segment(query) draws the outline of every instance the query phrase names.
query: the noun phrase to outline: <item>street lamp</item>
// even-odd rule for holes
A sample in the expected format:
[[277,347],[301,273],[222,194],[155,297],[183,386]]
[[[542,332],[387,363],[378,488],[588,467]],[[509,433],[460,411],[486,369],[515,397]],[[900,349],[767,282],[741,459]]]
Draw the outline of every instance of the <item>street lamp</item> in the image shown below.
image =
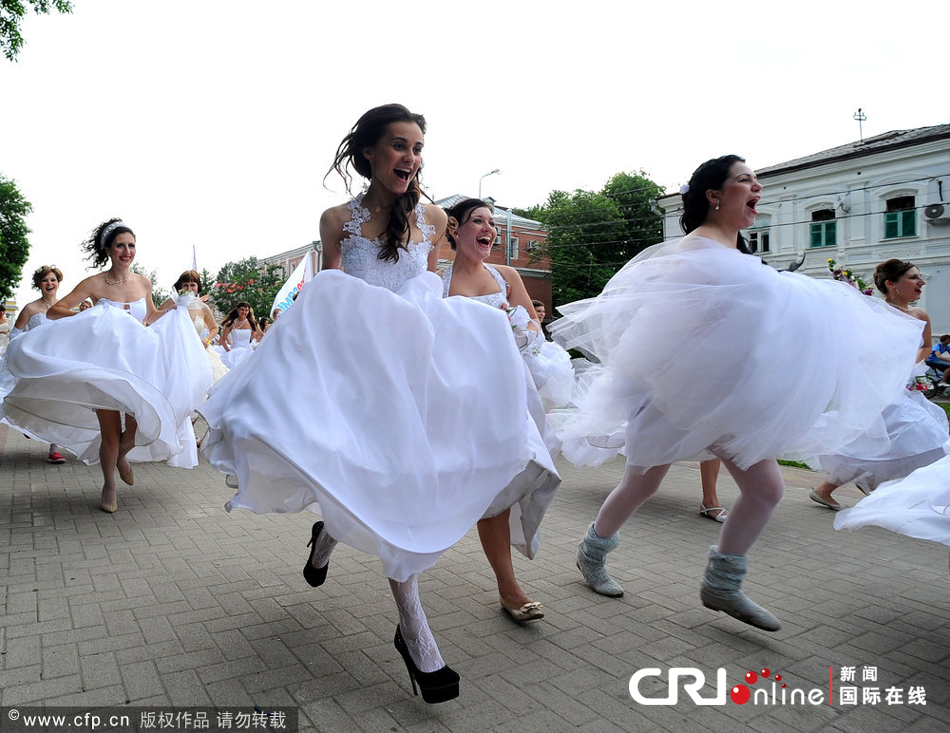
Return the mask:
[[497,168],[481,176],[479,180],[479,184],[478,193],[479,193],[478,198],[481,199],[481,188],[482,180],[487,177],[495,174],[499,174],[503,171]]

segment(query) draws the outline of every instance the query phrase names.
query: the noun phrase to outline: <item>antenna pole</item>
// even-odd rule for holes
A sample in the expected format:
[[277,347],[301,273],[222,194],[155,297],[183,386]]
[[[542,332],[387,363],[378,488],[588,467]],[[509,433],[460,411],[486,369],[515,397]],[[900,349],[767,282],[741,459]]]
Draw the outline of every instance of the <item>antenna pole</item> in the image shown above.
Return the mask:
[[853,119],[859,122],[859,130],[860,142],[863,143],[863,121],[866,121],[867,118],[860,107],[856,113],[855,112],[853,116]]

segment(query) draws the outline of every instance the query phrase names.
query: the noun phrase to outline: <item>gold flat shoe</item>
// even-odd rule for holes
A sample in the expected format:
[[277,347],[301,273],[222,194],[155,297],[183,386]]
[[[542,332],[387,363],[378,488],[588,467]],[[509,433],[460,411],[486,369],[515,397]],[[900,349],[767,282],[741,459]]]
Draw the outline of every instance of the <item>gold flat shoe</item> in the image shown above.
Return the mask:
[[119,469],[119,476],[122,481],[129,486],[134,485],[134,473],[130,463],[129,467],[127,472],[123,472]]
[[514,621],[518,623],[542,619],[545,616],[542,610],[542,604],[538,602],[529,602],[523,605],[519,608],[513,608],[509,607],[501,600],[501,607]]

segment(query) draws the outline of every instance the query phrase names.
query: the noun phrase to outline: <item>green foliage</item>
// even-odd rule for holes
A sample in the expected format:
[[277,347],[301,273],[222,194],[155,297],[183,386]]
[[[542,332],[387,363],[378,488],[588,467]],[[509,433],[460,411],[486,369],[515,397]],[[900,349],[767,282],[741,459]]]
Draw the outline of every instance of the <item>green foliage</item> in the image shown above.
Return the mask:
[[11,61],[15,60],[24,43],[20,30],[20,26],[27,10],[27,1],[36,14],[48,14],[53,8],[61,13],[71,13],[73,9],[72,3],[68,0],[7,0],[0,0],[0,45],[6,58]]
[[286,279],[285,273],[281,267],[272,264],[262,265],[255,256],[235,263],[227,263],[220,269],[216,278],[206,288],[210,294],[209,303],[223,315],[227,314],[237,302],[246,301],[250,304],[256,317],[269,316],[270,309],[276,296]]
[[152,300],[156,307],[160,306],[171,297],[170,291],[162,288],[158,283],[156,270],[147,271],[140,263],[133,263],[130,269],[133,273],[147,277],[150,281],[152,286]]
[[0,175],[0,301],[13,297],[15,287],[22,278],[22,269],[28,259],[30,247],[27,236],[31,230],[26,225],[25,218],[32,210],[32,206],[21,194],[15,182]]
[[662,240],[662,218],[654,202],[663,190],[642,172],[636,174],[618,173],[598,192],[577,190],[571,194],[561,191],[552,191],[544,207],[534,209],[535,218],[543,222],[549,231],[544,245],[532,254],[546,254],[551,261],[553,301],[555,305],[595,296],[601,291],[611,277],[630,259],[644,249]]

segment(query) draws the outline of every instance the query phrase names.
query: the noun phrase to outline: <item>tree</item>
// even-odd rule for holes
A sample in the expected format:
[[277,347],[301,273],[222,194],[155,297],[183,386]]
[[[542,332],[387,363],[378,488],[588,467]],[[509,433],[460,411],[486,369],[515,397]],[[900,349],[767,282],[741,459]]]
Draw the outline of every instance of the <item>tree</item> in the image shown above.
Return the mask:
[[29,244],[27,236],[31,231],[25,223],[25,218],[32,210],[32,206],[21,194],[15,182],[0,175],[0,299],[5,300],[13,296],[15,288],[22,276],[22,269],[29,257]]
[[161,306],[170,296],[170,292],[162,288],[158,283],[156,270],[146,271],[144,267],[138,263],[134,263],[130,268],[133,273],[147,277],[150,281],[152,286],[152,300],[156,307]]
[[210,293],[209,303],[225,316],[239,301],[246,301],[251,305],[256,317],[269,316],[272,304],[286,277],[282,268],[273,264],[262,265],[255,257],[250,257],[235,263],[227,263],[219,270],[216,280],[207,288]]
[[[24,43],[20,30],[21,23],[26,13],[27,5],[23,0],[0,0],[0,47],[8,60],[15,61],[18,54]],[[61,13],[71,13],[73,9],[72,4],[69,0],[27,0],[37,14],[48,14],[52,8]]]
[[575,190],[572,195],[562,191],[552,191],[545,206],[528,209],[549,229],[545,244],[533,252],[533,256],[548,256],[551,263],[553,300],[556,305],[597,295],[612,276],[631,258],[648,246],[662,240],[662,218],[654,202],[663,190],[642,172],[636,174],[618,173],[598,192]]

